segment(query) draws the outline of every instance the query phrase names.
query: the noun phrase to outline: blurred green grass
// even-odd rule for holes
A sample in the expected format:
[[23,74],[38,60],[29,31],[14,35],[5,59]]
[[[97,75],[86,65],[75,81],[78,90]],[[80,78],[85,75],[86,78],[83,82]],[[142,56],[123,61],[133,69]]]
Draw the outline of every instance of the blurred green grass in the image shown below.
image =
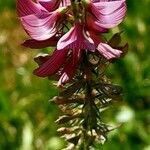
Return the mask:
[[[45,79],[44,80],[32,75],[32,71],[35,67],[35,63],[33,61],[33,57],[38,53],[43,51],[39,50],[34,50],[26,49],[20,45],[27,37],[20,24],[15,11],[15,1],[9,0],[0,1],[0,67],[1,72],[0,81],[0,150],[59,150],[64,146],[64,142],[59,137],[56,132],[57,127],[54,122],[60,112],[56,106],[48,102],[49,99],[57,93],[57,92],[52,83]],[[135,0],[128,0],[128,12],[127,17],[124,22],[119,27],[112,30],[112,33],[120,30],[124,30],[123,37],[123,41],[129,43],[129,51],[125,58],[116,62],[112,65],[110,67],[108,71],[108,75],[114,83],[117,83],[123,86],[124,90],[124,100],[121,105],[119,104],[115,106],[105,113],[105,121],[114,124],[114,122],[120,123],[124,123],[120,128],[109,134],[108,140],[104,146],[97,145],[97,149],[108,150],[112,149],[117,150],[150,150],[150,80],[150,58],[149,60],[150,53],[149,49],[150,45],[149,38],[150,32],[149,21],[150,15],[149,10],[150,0],[145,0],[138,2]]]

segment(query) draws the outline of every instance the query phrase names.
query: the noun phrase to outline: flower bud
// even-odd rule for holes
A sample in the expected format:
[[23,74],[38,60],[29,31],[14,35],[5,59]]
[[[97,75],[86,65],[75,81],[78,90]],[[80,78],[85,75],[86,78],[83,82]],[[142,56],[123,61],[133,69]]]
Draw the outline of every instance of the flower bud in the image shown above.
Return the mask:
[[72,132],[70,128],[62,127],[57,130],[57,131],[60,135],[69,134]]

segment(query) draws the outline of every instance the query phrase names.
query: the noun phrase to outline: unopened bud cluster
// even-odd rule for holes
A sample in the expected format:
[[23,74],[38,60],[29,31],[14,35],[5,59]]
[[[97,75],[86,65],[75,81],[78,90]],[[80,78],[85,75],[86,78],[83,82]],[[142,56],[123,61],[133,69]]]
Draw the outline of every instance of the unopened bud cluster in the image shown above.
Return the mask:
[[[95,54],[90,52],[85,54],[85,57],[83,58],[83,62],[73,80],[62,89],[60,91],[59,96],[55,96],[51,101],[57,104],[60,108],[63,113],[63,115],[59,117],[56,121],[61,127],[58,129],[58,133],[63,137],[69,142],[68,147],[64,150],[83,149],[89,149],[90,147],[94,147],[95,142],[102,143],[107,139],[107,133],[111,131],[117,127],[112,127],[104,123],[103,120],[102,112],[106,110],[115,103],[122,100],[122,89],[120,86],[111,84],[110,80],[108,80],[104,73],[106,69],[110,62],[101,56],[100,58]],[[109,43],[117,43],[121,40],[120,33],[116,33],[110,40]],[[122,50],[125,54],[128,48],[127,44],[124,46],[122,46]]]

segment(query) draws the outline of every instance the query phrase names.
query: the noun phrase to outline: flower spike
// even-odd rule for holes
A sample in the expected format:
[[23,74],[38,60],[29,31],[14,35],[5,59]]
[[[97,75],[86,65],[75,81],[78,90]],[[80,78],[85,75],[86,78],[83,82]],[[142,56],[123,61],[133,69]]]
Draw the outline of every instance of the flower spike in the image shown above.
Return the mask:
[[117,85],[113,85],[105,75],[105,71],[107,67],[114,59],[118,59],[125,55],[129,44],[121,45],[121,32],[116,34],[109,40],[104,35],[109,32],[111,28],[118,26],[124,19],[126,14],[126,0],[17,0],[17,12],[24,29],[30,37],[30,39],[26,40],[22,45],[26,47],[35,49],[52,47],[55,50],[50,54],[46,54],[43,56],[39,56],[34,59],[38,66],[33,72],[36,76],[43,77],[48,77],[48,79],[57,81],[57,86],[60,90],[59,95],[54,97],[52,101],[59,105],[64,115],[60,116],[56,123],[64,126],[57,130],[63,135],[69,144],[67,149],[90,149],[94,146],[95,142],[103,143],[107,138],[107,133],[115,129],[115,127],[111,127],[102,121],[102,112],[109,108],[113,103],[121,100],[121,96],[122,88]]

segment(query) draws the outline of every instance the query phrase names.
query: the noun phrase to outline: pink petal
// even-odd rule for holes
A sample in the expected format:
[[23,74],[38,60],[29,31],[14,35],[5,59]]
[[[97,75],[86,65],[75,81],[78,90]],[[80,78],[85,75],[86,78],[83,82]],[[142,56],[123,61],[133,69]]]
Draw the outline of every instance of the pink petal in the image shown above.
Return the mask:
[[87,29],[88,28],[90,30],[92,30],[96,32],[104,33],[108,32],[108,29],[105,28],[100,25],[102,24],[99,24],[99,23],[96,18],[95,19],[92,15],[88,15],[86,18]]
[[46,9],[50,12],[54,11],[55,10],[59,7],[60,3],[60,0],[38,0],[39,3]]
[[102,40],[100,34],[96,34],[95,32],[90,31],[90,33],[89,31],[90,35],[94,42],[96,47],[98,46],[101,41],[102,43]]
[[65,57],[67,52],[67,50],[63,50],[61,51],[55,50],[55,51],[49,59],[38,68],[34,70],[34,74],[38,76],[43,77],[49,76],[56,73],[64,62],[65,61]]
[[52,12],[54,13],[43,13],[34,15],[30,15],[23,17],[21,17],[21,20],[24,27],[27,33],[34,39],[40,41],[46,40],[50,38],[55,35],[57,31],[56,26],[56,24],[58,20],[60,17],[60,13],[56,12]]
[[87,49],[94,50],[95,48],[94,42],[93,41],[90,36],[91,35],[87,35],[84,30],[83,26],[79,23],[76,23],[75,26],[72,27],[69,32],[68,32],[63,36],[62,36],[58,42],[57,47],[58,50],[65,49],[63,48],[68,49]]
[[71,4],[70,0],[37,0],[42,6],[50,12],[54,11],[55,10],[60,7],[63,7],[71,5]]
[[71,57],[70,58],[65,66],[65,67],[62,72],[62,74],[58,82],[57,86],[60,86],[68,82],[72,79],[74,75],[78,65],[78,61],[74,61],[72,60],[76,60]]
[[110,60],[115,58],[119,58],[122,52],[120,50],[114,49],[107,44],[105,43],[100,43],[97,48],[97,49],[106,59]]
[[32,39],[27,40],[22,44],[23,46],[35,49],[46,48],[44,47],[55,46],[56,45],[59,38],[60,37],[53,37],[47,40],[41,41],[39,41]]
[[90,10],[93,15],[94,13],[94,15],[97,19],[97,23],[95,23],[103,28],[112,28],[116,26],[122,22],[125,16],[126,12],[126,5],[125,0],[117,0],[115,1],[104,1],[102,2],[90,3]]
[[72,51],[72,55],[68,60],[63,70],[62,69],[62,74],[59,80],[57,85],[60,86],[70,81],[73,77],[76,71],[81,59],[81,53],[80,49],[75,49]]
[[18,16],[21,17],[28,15],[41,13],[41,11],[46,11],[46,9],[44,9],[41,5],[36,3],[31,0],[17,0],[16,4]]

